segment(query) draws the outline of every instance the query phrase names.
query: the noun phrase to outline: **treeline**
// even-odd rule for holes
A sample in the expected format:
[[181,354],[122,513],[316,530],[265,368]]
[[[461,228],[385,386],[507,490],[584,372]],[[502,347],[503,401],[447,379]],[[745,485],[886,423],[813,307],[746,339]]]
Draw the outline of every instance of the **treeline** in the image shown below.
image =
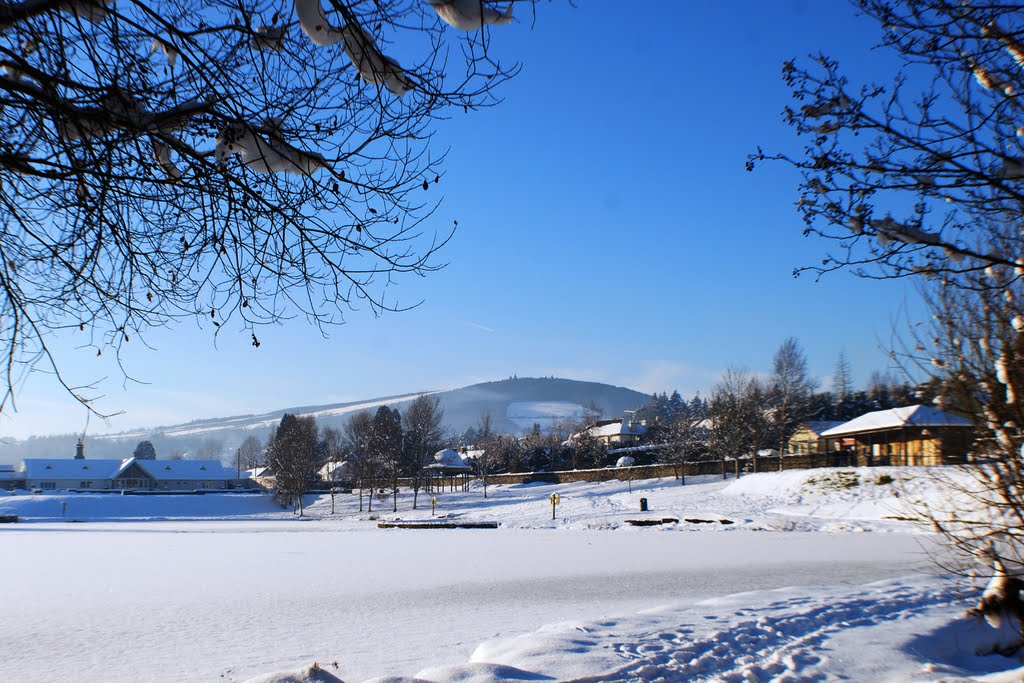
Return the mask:
[[873,373],[866,389],[853,390],[849,363],[842,353],[838,359],[830,390],[818,391],[816,381],[808,373],[806,356],[795,338],[786,339],[773,356],[773,373],[765,379],[741,369],[728,369],[706,399],[696,396],[688,402],[677,393],[654,395],[636,414],[649,425],[643,441],[665,447],[658,454],[658,460],[675,464],[711,459],[724,461],[732,458],[752,456],[768,451],[773,455],[785,453],[787,442],[801,423],[812,421],[847,421],[868,412],[932,401],[936,393],[930,384],[915,386],[879,372]]
[[627,454],[637,464],[674,463],[681,476],[682,463],[713,459],[723,461],[770,451],[773,455],[785,452],[788,441],[800,423],[808,421],[844,421],[870,411],[930,401],[933,395],[927,386],[918,388],[875,372],[866,389],[854,391],[845,355],[839,358],[830,389],[822,391],[808,372],[806,358],[798,342],[790,337],[774,353],[771,374],[765,377],[730,368],[706,398],[698,394],[688,401],[677,392],[652,396],[633,416],[623,444],[598,434],[601,415],[595,407],[585,410],[579,419],[562,423],[553,431],[544,431],[538,423],[520,437],[493,431],[489,413],[481,416],[479,424],[456,436],[448,433],[437,396],[419,396],[403,412],[387,406],[355,414],[341,429],[317,426],[315,417],[286,414],[264,448],[253,436],[241,445],[235,457],[239,468],[266,463],[276,476],[276,491],[283,501],[301,505],[301,494],[320,479],[318,472],[327,463],[343,463],[331,469],[334,479],[359,487],[360,507],[372,511],[375,498],[389,501],[396,512],[399,485],[412,489],[414,509],[437,452],[450,445],[460,447],[460,456],[485,486],[491,474],[601,468],[615,465],[622,454],[621,445],[634,446]]
[[301,515],[301,497],[312,484],[320,480],[319,471],[327,462],[345,466],[334,470],[334,479],[357,483],[359,487],[361,510],[365,498],[368,509],[372,510],[373,498],[381,489],[390,490],[395,510],[400,479],[411,479],[417,495],[424,481],[424,468],[433,461],[433,455],[444,446],[443,411],[437,398],[432,396],[419,396],[403,412],[388,406],[380,406],[375,412],[365,411],[355,414],[341,430],[331,427],[318,428],[315,417],[285,414],[264,448],[259,450],[258,444],[243,443],[238,455],[239,460],[250,458],[246,465],[262,458],[275,477],[275,491],[284,504],[295,503]]

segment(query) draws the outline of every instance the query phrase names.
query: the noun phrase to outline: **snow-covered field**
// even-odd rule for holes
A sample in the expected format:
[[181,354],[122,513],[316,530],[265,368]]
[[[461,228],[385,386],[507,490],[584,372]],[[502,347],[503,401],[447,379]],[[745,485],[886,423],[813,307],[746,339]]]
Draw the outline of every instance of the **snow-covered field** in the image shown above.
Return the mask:
[[[385,677],[398,681],[582,680],[599,681],[1023,681],[1022,662],[980,653],[1005,635],[963,615],[976,589],[926,574],[931,566],[921,549],[931,538],[903,520],[902,503],[909,495],[942,497],[923,470],[875,470],[814,471],[689,480],[684,488],[672,479],[601,484],[491,486],[484,501],[481,488],[438,494],[438,515],[451,520],[494,520],[498,530],[380,530],[354,494],[337,496],[334,516],[327,496],[311,501],[302,520],[262,496],[0,495],[0,514],[19,514],[25,523],[0,526],[1,679],[15,681],[244,680],[276,671],[297,671],[316,660],[327,673],[349,681]],[[373,518],[430,519],[430,497],[420,494],[420,511],[411,511],[411,496],[400,496],[398,512],[375,500]],[[631,527],[626,520],[679,518],[664,526]],[[562,500],[552,521],[549,496],[556,491]],[[650,511],[639,513],[640,498],[647,498]]]

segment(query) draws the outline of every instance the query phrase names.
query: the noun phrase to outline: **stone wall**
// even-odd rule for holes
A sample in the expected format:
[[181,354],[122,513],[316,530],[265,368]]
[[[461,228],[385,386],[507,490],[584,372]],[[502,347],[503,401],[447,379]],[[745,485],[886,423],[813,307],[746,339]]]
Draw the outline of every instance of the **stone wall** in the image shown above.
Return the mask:
[[[679,476],[679,466],[666,464],[568,471],[498,474],[488,476],[488,484],[506,484],[592,482],[616,480],[625,481]],[[693,476],[725,473],[734,476],[738,473],[770,472],[779,470],[780,458],[776,456],[723,461],[707,461],[687,463],[682,466],[683,474],[688,477]],[[782,456],[782,468],[786,470],[854,466],[858,464],[854,456],[842,454],[830,454],[824,455],[804,454]]]

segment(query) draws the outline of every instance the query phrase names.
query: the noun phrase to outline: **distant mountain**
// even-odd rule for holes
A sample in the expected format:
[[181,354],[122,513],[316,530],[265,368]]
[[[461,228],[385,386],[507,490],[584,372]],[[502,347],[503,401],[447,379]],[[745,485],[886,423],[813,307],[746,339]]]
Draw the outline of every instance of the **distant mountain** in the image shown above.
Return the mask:
[[[587,409],[594,408],[605,417],[616,417],[641,406],[649,396],[629,389],[596,382],[552,378],[515,378],[478,384],[444,392],[418,392],[347,403],[293,407],[262,414],[196,420],[185,424],[137,430],[88,438],[85,455],[92,458],[128,457],[141,439],[152,441],[160,459],[178,453],[191,457],[222,457],[227,461],[247,435],[266,439],[285,413],[316,416],[319,426],[342,427],[354,413],[364,410],[375,411],[380,405],[390,405],[401,410],[419,395],[426,393],[438,396],[444,411],[445,424],[455,436],[479,425],[482,415],[489,412],[493,431],[518,434],[538,423],[543,430],[551,430],[568,421],[578,419]],[[73,457],[77,434],[32,438],[0,444],[0,462],[13,463],[27,457]]]

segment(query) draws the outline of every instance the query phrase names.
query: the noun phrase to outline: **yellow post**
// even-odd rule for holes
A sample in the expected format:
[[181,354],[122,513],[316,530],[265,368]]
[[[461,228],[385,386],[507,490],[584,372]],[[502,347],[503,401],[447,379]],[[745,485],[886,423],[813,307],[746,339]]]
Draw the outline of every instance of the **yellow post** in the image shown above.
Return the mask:
[[436,509],[437,499],[436,497],[432,497],[431,501],[432,507],[432,516],[435,516]]
[[556,506],[560,504],[560,497],[558,493],[554,493],[549,497],[552,507],[552,520],[556,519]]

